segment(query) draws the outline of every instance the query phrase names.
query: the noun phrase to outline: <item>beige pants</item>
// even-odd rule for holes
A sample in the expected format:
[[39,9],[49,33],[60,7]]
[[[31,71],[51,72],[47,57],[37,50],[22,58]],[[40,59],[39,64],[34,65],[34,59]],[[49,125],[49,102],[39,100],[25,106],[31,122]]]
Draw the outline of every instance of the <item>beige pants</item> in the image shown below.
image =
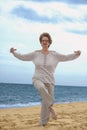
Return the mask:
[[54,101],[54,85],[46,83],[43,83],[43,82],[39,80],[35,80],[34,83],[35,88],[38,90],[42,99],[42,104],[40,118],[40,125],[43,125],[47,124],[47,123],[49,120],[50,115],[49,106],[53,105]]

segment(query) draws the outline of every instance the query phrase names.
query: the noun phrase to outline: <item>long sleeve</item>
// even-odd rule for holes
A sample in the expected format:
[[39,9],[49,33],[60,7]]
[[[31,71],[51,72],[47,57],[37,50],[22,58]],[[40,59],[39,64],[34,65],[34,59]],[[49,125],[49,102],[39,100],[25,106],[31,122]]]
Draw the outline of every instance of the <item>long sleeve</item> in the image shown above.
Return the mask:
[[15,52],[13,52],[13,55],[17,58],[24,61],[32,61],[34,59],[35,53],[35,52],[30,53],[26,54],[22,54]]
[[75,53],[66,55],[60,54],[56,52],[56,56],[57,60],[61,62],[73,60],[79,57],[81,55],[79,55]]

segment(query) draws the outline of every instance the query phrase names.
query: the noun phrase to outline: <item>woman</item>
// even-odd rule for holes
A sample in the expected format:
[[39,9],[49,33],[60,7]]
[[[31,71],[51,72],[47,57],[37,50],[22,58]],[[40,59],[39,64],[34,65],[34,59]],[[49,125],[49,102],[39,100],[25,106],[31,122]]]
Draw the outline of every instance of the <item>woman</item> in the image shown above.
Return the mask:
[[52,41],[51,37],[49,33],[42,33],[39,38],[42,48],[41,50],[37,50],[31,53],[22,55],[16,52],[15,53],[16,49],[12,48],[10,50],[11,53],[17,58],[24,61],[32,61],[34,63],[35,67],[35,73],[32,79],[33,83],[35,87],[39,92],[41,96],[42,100],[41,114],[40,117],[40,125],[44,126],[45,125],[48,123],[50,115],[51,112],[53,119],[57,120],[57,116],[53,108],[52,107],[54,103],[54,87],[55,83],[54,74],[55,69],[58,63],[61,62],[72,60],[73,60],[80,56],[81,52],[79,51],[75,51],[73,54],[65,55],[60,54],[55,51],[50,51],[49,48],[52,42]]

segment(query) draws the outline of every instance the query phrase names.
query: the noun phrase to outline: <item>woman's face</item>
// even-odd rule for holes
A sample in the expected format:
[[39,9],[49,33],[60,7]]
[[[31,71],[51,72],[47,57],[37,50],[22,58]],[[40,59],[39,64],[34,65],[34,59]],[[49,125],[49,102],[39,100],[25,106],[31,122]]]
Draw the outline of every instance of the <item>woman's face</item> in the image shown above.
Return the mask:
[[43,35],[41,42],[42,47],[44,48],[48,48],[49,44],[50,44],[49,41],[48,37],[44,36]]

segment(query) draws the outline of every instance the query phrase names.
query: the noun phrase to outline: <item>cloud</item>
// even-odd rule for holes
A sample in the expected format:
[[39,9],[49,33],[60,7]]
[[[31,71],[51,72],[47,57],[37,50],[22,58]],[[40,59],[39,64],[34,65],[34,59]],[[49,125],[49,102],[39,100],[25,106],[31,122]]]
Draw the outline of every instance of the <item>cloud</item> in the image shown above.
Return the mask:
[[[54,2],[59,0],[32,0],[30,1],[37,2],[42,2],[40,3],[47,2]],[[30,0],[25,0],[28,1]]]
[[12,10],[12,14],[14,14],[19,17],[21,17],[34,22],[48,23],[56,23],[59,21],[56,20],[56,16],[53,16],[50,18],[44,15],[42,16],[37,13],[37,12],[30,8],[28,8],[28,9],[22,6],[18,6],[20,7],[16,7],[16,8]]
[[60,2],[64,2],[70,4],[87,4],[87,0],[59,0]]
[[0,16],[1,14],[1,7],[0,9]]
[[[87,9],[84,9],[84,11],[82,7],[81,6],[82,11],[81,9],[80,11],[80,6],[78,9],[74,8],[71,8],[65,5],[61,5],[59,8],[60,3],[58,6],[57,4],[57,7],[55,7],[55,10],[51,5],[50,8],[48,11],[46,7],[44,7],[44,8],[41,13],[41,10],[39,8],[34,10],[33,8],[27,8],[22,6],[18,6],[12,10],[12,14],[14,14],[19,17],[22,18],[29,20],[30,22],[34,22],[47,23],[54,23],[52,24],[56,23],[57,24],[63,22],[61,23],[66,23],[66,22],[70,23],[74,23],[75,24],[76,22],[83,23],[81,22],[86,22],[86,16],[83,16],[87,14],[86,13]],[[46,13],[44,13],[44,10],[46,10]],[[53,10],[53,12],[49,11],[49,10]],[[55,6],[55,4],[53,5]],[[56,8],[58,7],[58,9]]]
[[65,24],[62,25],[64,30],[65,30],[65,32],[73,33],[81,35],[87,35],[87,23],[85,21],[81,20],[82,21],[76,21],[72,23],[66,23],[66,26],[63,25]]
[[[43,30],[50,30],[50,32],[56,28],[59,30],[60,27],[60,30],[77,34],[77,33],[82,35],[85,34],[86,34],[87,20],[87,6],[85,5],[79,5],[73,6],[63,3],[56,1],[55,0],[49,4],[50,3],[44,2],[45,3],[37,2],[38,3],[31,1],[26,1],[28,2],[21,0],[23,1],[11,2],[7,2],[6,5],[4,3],[3,5],[1,9],[2,9],[2,17],[0,23],[1,23],[2,31],[4,27],[9,28],[5,31],[6,33],[8,29],[11,32],[15,31],[14,32],[14,34],[17,30],[17,34],[20,33],[24,35],[24,32],[29,33],[30,31],[29,32],[30,28],[32,33],[36,29],[38,33],[39,32],[41,32]],[[40,31],[38,29],[38,24],[41,29]],[[4,32],[3,34],[5,34]],[[9,34],[8,32],[7,34]]]
[[87,30],[73,30],[67,29],[67,32],[74,33],[74,34],[87,35]]
[[[26,0],[27,1],[31,1],[36,2],[44,3],[47,2],[45,3],[52,2],[56,2],[54,1],[58,2],[58,0]],[[25,0],[22,0],[24,1],[25,1]]]
[[[36,2],[42,2],[40,3],[45,2],[62,2],[70,4],[87,4],[87,0],[30,0]],[[29,0],[25,0],[27,1]]]
[[[28,20],[28,22],[32,22],[37,23],[37,22],[43,24],[50,24],[50,23],[54,25],[55,24],[59,26],[60,25],[64,31],[73,33],[78,34],[84,35],[85,34],[86,36],[87,32],[86,29],[87,25],[86,20],[87,22],[87,18],[86,15],[87,17],[86,11],[87,13],[87,8],[86,4],[85,6],[77,6],[77,9],[75,6],[71,7],[65,4],[55,4],[55,3],[51,5],[50,6],[49,10],[47,8],[48,6],[48,4],[42,8],[42,10],[41,12],[41,8],[34,8],[26,7],[26,5],[22,6],[18,6],[14,8],[13,9],[11,12],[13,15],[17,15],[16,16],[21,18],[24,19]],[[46,13],[43,11],[46,10]],[[50,10],[53,10],[51,11],[53,12],[49,11]],[[38,4],[37,6],[39,6]]]

